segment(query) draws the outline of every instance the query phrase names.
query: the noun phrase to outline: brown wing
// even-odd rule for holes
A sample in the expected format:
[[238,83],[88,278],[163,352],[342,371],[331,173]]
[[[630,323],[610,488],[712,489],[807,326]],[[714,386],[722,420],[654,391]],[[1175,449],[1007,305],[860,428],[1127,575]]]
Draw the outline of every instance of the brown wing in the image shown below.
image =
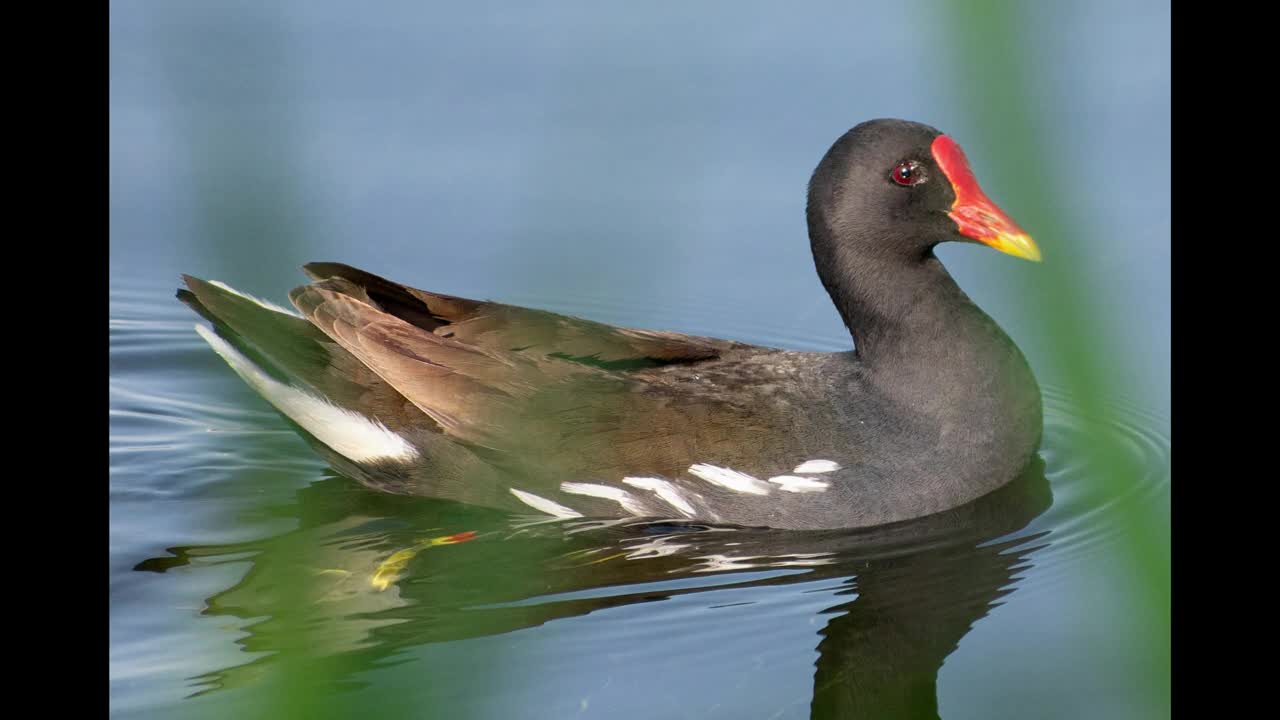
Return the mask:
[[289,296],[295,305],[316,327],[440,425],[449,435],[488,447],[494,442],[486,418],[504,413],[515,414],[519,403],[552,378],[528,359],[489,350],[430,332],[368,303],[362,289],[339,277],[296,288]]
[[367,288],[337,276],[295,289],[290,295],[295,306],[321,331],[442,427],[450,437],[504,454],[504,461],[523,459],[550,467],[570,467],[580,459],[597,468],[622,466],[631,460],[659,466],[689,464],[690,445],[716,446],[722,436],[745,433],[753,425],[746,415],[714,394],[691,403],[687,385],[670,381],[670,366],[655,374],[618,372],[583,363],[562,361],[546,355],[497,350],[461,341],[442,325],[431,331],[369,304]]
[[393,282],[359,269],[337,263],[312,263],[305,266],[306,272],[316,280],[342,279],[348,283],[344,292],[411,325],[477,348],[551,358],[621,371],[718,358],[727,351],[752,346],[723,340],[675,333],[622,328],[554,313],[491,302],[484,302],[424,291]]

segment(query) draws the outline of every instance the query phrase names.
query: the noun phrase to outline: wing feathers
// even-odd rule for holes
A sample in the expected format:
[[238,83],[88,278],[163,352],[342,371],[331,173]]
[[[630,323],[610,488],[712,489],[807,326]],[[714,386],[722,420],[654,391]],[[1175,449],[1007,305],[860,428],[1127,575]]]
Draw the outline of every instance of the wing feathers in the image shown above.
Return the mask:
[[384,312],[354,296],[343,293],[351,283],[338,277],[294,289],[290,297],[305,317],[454,436],[487,445],[489,425],[484,419],[504,410],[513,411],[512,400],[530,395],[538,384],[537,370],[529,361],[520,362],[437,335]]
[[726,351],[747,346],[738,343],[677,333],[627,329],[549,312],[490,302],[484,302],[424,291],[389,281],[371,273],[338,263],[311,263],[304,267],[309,275],[338,292],[355,297],[414,326],[466,344],[500,352],[516,352],[562,362],[577,362],[615,370],[633,369],[677,362],[691,362],[718,357]]

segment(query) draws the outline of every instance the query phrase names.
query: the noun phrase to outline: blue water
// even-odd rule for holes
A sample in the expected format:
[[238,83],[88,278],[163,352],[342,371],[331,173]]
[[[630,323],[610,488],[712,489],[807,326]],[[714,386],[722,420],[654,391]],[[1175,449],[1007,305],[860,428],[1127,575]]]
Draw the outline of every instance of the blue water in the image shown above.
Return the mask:
[[[1152,712],[1118,520],[1128,506],[1167,509],[1169,474],[1169,7],[1160,3],[1037,4],[1023,19],[1040,136],[1054,139],[1015,176],[983,171],[999,151],[961,108],[966,83],[945,48],[948,21],[925,4],[884,5],[735,3],[643,8],[617,3],[390,5],[115,2],[111,11],[111,708],[116,717],[280,716],[298,698],[324,698],[315,712],[453,717],[837,717],[850,707],[871,717],[919,716],[890,698],[917,697],[930,677],[941,717],[1142,717]],[[727,540],[712,533],[540,526],[431,500],[381,496],[331,474],[275,413],[236,378],[191,330],[197,318],[171,298],[181,272],[217,278],[278,302],[302,277],[295,268],[310,260],[340,260],[430,290],[546,308],[628,326],[669,329],[799,349],[842,350],[851,342],[816,278],[804,233],[804,182],[831,141],[855,122],[886,115],[935,124],[962,142],[986,191],[1036,236],[1048,263],[1065,253],[1081,260],[1116,387],[1108,429],[1142,471],[1103,496],[1088,482],[1090,463],[1070,452],[1081,418],[1057,374],[1060,349],[1025,291],[1038,267],[974,246],[941,247],[939,254],[962,286],[1023,348],[1047,390],[1043,486],[950,527],[917,527],[894,537],[842,537],[811,543],[770,535]],[[1071,234],[1045,237],[1022,194],[1021,174],[1053,173]],[[375,591],[367,579],[388,556],[423,539],[466,531],[477,539],[421,551],[387,591]]]

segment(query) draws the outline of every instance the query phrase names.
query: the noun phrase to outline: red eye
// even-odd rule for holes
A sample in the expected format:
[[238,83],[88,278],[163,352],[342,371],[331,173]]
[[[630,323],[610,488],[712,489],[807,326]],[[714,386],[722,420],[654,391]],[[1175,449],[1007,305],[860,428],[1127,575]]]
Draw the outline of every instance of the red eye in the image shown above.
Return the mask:
[[914,161],[908,161],[900,164],[892,171],[891,176],[896,183],[903,186],[911,186],[923,182],[924,178],[923,174],[918,163]]

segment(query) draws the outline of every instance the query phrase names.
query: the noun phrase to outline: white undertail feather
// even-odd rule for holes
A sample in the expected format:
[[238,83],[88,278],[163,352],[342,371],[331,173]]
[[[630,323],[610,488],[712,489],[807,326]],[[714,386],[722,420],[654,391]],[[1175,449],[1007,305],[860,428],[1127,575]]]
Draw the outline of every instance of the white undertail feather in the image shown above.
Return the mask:
[[418,457],[418,451],[402,437],[391,431],[379,421],[335,405],[325,399],[272,378],[248,358],[206,326],[197,324],[196,331],[231,367],[240,377],[279,410],[332,450],[353,461],[368,462],[383,460],[409,461]]
[[708,464],[700,463],[690,466],[689,472],[702,479],[713,484],[733,491],[759,495],[768,495],[771,487],[753,476],[730,469]]
[[656,478],[640,477],[624,477],[623,483],[642,489],[649,490],[687,517],[692,517],[696,514],[694,509],[672,484],[668,481]]
[[302,317],[296,311],[256,297],[244,292],[238,290],[220,281],[212,280],[208,283],[233,294],[248,300],[266,309],[298,317]]
[[509,492],[522,502],[540,512],[560,518],[571,518],[582,517],[581,513],[543,497],[517,489],[511,488]]

